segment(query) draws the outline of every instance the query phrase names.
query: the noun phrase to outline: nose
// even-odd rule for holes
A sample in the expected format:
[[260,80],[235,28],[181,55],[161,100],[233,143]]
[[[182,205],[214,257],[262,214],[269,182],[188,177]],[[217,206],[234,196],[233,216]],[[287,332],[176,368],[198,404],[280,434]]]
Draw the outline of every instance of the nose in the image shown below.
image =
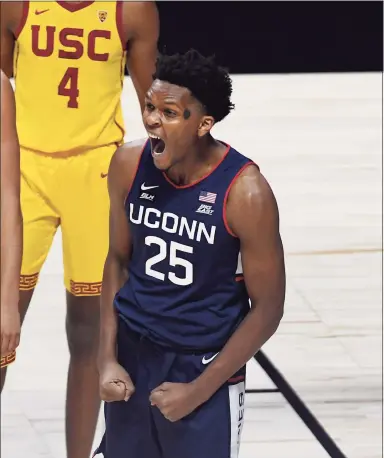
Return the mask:
[[155,109],[150,112],[145,113],[144,118],[145,116],[145,123],[149,126],[147,127],[154,128],[159,127],[161,124],[161,118],[158,110]]

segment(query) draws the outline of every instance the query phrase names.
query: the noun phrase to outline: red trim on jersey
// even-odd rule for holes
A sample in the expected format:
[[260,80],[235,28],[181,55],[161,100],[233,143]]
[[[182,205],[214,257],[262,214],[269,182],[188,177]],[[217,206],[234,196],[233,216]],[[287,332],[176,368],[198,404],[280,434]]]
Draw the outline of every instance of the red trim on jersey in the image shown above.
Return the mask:
[[223,209],[223,221],[226,229],[229,234],[236,238],[238,237],[233,233],[229,227],[227,220],[226,208],[227,202],[229,195],[229,193],[232,187],[239,176],[247,167],[253,165],[257,166],[256,165],[255,163],[251,161],[247,163],[240,169],[232,180],[228,187],[224,198]]
[[[125,53],[123,49],[122,53],[120,67],[121,88],[121,91],[123,91],[123,84],[124,74],[124,61]],[[125,128],[119,124],[120,123],[116,120],[116,116],[115,115],[114,122],[119,129],[121,130],[122,136],[121,142],[124,142],[125,132]],[[121,99],[119,103],[121,104]]]
[[18,26],[15,31],[15,39],[17,40],[21,33],[27,21],[29,10],[29,6],[30,2],[28,1],[24,1],[23,0],[22,13],[19,25]]
[[193,182],[193,183],[186,185],[179,186],[172,182],[168,177],[164,171],[163,175],[168,182],[170,184],[177,189],[184,189],[189,188],[201,182],[205,179],[209,177],[219,166],[224,160],[227,156],[230,149],[230,145],[226,144],[225,144],[227,148],[224,155],[223,156],[220,161],[216,164],[214,168],[204,176],[198,180]]
[[70,12],[76,12],[89,6],[96,2],[94,0],[92,1],[84,1],[77,3],[73,3],[65,1],[57,1],[58,4],[65,9]]
[[243,375],[235,377],[234,377],[228,380],[229,383],[233,383],[240,382],[244,380],[245,380],[245,376]]
[[116,24],[121,43],[124,52],[127,48],[127,43],[125,43],[124,38],[123,14],[124,1],[117,1],[116,4]]
[[124,201],[124,208],[126,204],[126,202],[127,200],[131,191],[133,185],[136,178],[140,163],[141,163],[142,156],[146,146],[148,144],[149,140],[149,139],[145,141],[139,156],[139,159],[137,163],[136,168],[132,181],[131,186]]
[[236,282],[244,281],[244,275],[241,274],[241,275],[236,276],[235,279]]

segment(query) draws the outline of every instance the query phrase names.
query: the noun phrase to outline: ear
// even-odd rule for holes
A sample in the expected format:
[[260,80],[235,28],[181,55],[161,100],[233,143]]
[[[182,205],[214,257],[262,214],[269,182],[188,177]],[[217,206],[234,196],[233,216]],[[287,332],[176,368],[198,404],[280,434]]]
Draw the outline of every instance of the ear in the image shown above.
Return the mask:
[[199,137],[203,137],[205,135],[210,132],[210,131],[213,127],[215,122],[213,117],[209,116],[203,116],[203,118],[202,118],[198,128],[198,135]]

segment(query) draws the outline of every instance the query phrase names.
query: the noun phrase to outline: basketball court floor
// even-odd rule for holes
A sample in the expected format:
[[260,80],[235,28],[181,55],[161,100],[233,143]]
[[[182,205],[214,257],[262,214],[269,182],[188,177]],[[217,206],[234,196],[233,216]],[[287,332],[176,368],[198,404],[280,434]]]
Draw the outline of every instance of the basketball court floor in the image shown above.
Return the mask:
[[[382,255],[381,251],[382,139],[381,74],[350,74],[234,76],[234,93],[235,111],[213,133],[256,161],[274,189],[280,207],[281,231],[286,253],[287,289],[285,316],[276,335],[264,346],[264,352],[323,426],[347,458],[380,458],[382,454],[382,354],[381,350],[382,310]],[[65,301],[62,277],[60,236],[59,232],[45,266],[23,330],[17,362],[11,369],[1,401],[1,450],[3,458],[65,458],[64,419],[64,402],[68,356],[64,331]],[[280,393],[248,393],[240,458],[325,458],[329,455]],[[124,106],[128,140],[144,135],[135,94],[128,78],[124,92]],[[250,361],[247,389],[274,389],[273,383],[255,361]],[[95,443],[103,432],[101,420]]]

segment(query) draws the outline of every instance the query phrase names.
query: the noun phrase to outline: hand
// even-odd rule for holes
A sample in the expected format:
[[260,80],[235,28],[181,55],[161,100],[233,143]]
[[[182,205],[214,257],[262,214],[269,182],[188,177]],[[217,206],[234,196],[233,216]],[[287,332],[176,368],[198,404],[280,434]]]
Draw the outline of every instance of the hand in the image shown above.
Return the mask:
[[21,326],[20,319],[20,315],[17,307],[10,307],[6,306],[4,307],[1,303],[1,356],[5,356],[14,351],[18,347],[20,340],[20,330]]
[[165,382],[151,392],[150,401],[152,406],[157,406],[165,418],[172,422],[175,422],[183,418],[192,412],[202,403],[198,398],[198,394],[193,383],[173,383]]
[[99,387],[101,399],[106,402],[121,401],[128,401],[135,391],[135,388],[129,375],[123,367],[116,361],[112,361],[107,363],[100,372]]

